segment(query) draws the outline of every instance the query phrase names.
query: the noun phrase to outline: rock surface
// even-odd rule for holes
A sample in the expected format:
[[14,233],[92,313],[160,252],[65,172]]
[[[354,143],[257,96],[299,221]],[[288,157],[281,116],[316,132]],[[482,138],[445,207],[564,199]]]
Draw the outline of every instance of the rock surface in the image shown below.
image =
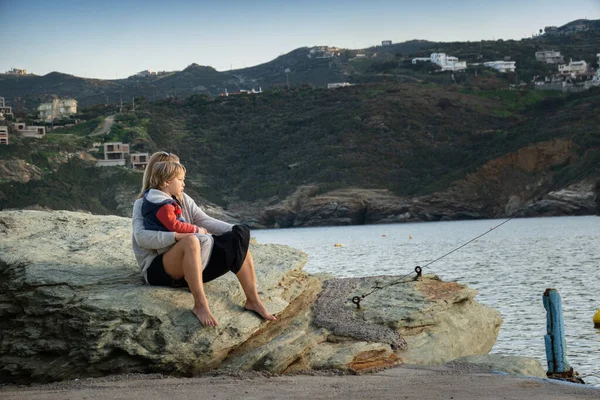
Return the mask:
[[[230,274],[206,285],[207,296],[220,324],[218,328],[203,328],[191,312],[192,298],[188,290],[153,287],[143,284],[130,247],[131,219],[111,216],[96,216],[74,212],[0,211],[0,381],[26,382],[55,380],[129,372],[158,372],[180,375],[192,375],[212,369],[255,370],[284,373],[313,369],[367,370],[406,362],[422,364],[443,363],[462,356],[488,353],[495,341],[501,322],[499,313],[474,301],[475,291],[457,283],[440,281],[431,276],[390,286],[364,298],[358,311],[349,299],[373,288],[395,282],[395,277],[372,277],[356,279],[337,279],[313,276],[302,271],[307,255],[286,246],[251,244],[256,265],[259,290],[267,308],[278,316],[278,322],[266,322],[242,308],[244,296],[234,275]],[[343,300],[331,302],[332,294]]]
[[525,357],[502,355],[495,354],[493,355],[482,355],[461,357],[446,364],[448,366],[460,369],[465,364],[476,367],[483,372],[491,372],[495,371],[507,373],[513,375],[529,376],[543,378],[547,377],[545,370],[539,362],[533,358]]

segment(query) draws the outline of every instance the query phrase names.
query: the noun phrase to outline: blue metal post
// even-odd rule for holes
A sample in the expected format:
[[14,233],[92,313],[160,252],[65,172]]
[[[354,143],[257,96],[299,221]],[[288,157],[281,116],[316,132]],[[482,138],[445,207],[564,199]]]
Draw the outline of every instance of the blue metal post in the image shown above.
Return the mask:
[[554,289],[548,289],[544,292],[543,299],[543,305],[547,312],[547,333],[544,337],[547,361],[548,365],[548,374],[566,373],[571,370],[566,354],[566,344],[564,330],[564,322],[562,313],[561,298],[560,294]]

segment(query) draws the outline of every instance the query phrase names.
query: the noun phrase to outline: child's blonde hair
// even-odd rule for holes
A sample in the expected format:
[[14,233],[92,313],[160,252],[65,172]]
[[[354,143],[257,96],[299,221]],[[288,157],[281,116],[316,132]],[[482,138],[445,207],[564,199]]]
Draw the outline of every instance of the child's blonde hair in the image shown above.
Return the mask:
[[185,167],[181,164],[177,162],[171,161],[165,161],[163,162],[158,162],[153,165],[149,180],[150,187],[156,189],[160,189],[167,182],[179,176],[184,176],[186,172]]
[[170,161],[179,162],[179,157],[175,154],[162,151],[158,151],[151,155],[146,166],[143,177],[143,183],[141,191],[138,198],[142,198],[145,191],[151,188],[150,184],[150,180],[154,164],[161,162]]

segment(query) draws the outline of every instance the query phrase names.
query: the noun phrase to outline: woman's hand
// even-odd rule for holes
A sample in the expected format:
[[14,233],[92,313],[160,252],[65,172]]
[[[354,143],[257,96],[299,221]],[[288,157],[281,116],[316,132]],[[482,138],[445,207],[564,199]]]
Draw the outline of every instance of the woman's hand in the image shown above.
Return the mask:
[[187,236],[194,235],[194,233],[181,233],[175,232],[175,240],[178,241],[182,239],[183,237]]
[[201,227],[198,227],[198,233],[203,234],[207,234],[208,232],[205,228]]

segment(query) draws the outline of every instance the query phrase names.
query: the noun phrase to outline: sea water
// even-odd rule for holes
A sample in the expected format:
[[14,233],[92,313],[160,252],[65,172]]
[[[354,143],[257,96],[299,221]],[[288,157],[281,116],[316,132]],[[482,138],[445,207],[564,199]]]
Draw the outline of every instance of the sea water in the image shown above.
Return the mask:
[[547,370],[545,354],[546,314],[542,301],[542,296],[547,287],[556,289],[562,297],[568,360],[586,383],[600,387],[600,329],[595,329],[592,319],[600,304],[600,218],[591,216],[581,217],[565,217],[514,219],[492,230],[506,220],[487,220],[417,223],[339,227],[304,228],[271,230],[253,230],[252,235],[261,243],[274,243],[285,244],[302,250],[310,256],[304,270],[311,273],[326,272],[339,277],[357,277],[375,275],[403,275],[440,257],[482,234],[480,238],[425,268],[423,273],[435,273],[445,281],[457,281],[479,290],[476,300],[501,312],[504,321],[491,354],[504,354],[533,357]]

